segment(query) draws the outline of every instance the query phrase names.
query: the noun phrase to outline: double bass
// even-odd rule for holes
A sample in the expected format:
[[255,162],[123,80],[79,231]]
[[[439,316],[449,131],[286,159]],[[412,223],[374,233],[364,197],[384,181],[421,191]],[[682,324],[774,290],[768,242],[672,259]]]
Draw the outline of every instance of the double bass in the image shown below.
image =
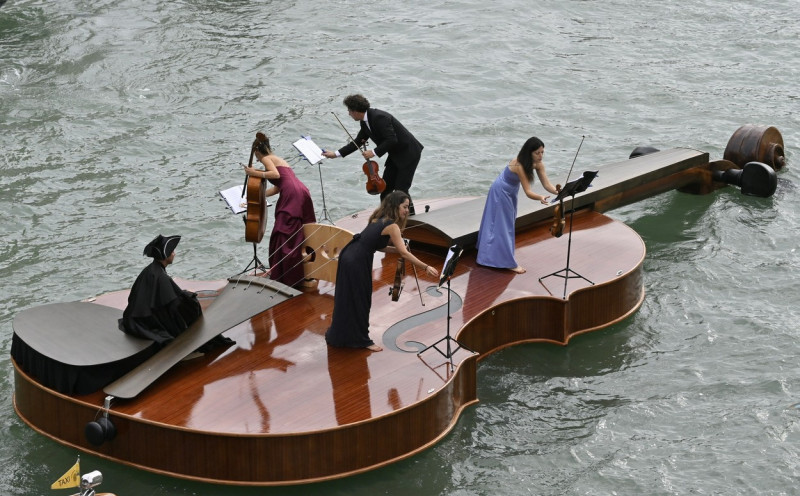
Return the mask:
[[[266,226],[266,179],[254,176],[246,175],[242,196],[246,196],[247,209],[244,217],[245,229],[245,241],[259,244],[263,238]],[[252,167],[255,149],[253,145],[248,163],[248,167]],[[262,137],[267,138],[261,133],[257,133],[257,140]]]

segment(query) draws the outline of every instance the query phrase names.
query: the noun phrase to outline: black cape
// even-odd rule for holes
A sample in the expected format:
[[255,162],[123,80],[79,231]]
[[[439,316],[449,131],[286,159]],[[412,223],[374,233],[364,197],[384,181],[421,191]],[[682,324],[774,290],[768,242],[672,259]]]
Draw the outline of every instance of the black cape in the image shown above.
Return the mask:
[[140,338],[149,339],[161,344],[167,343],[179,335],[201,316],[202,310],[196,294],[182,289],[171,279],[160,262],[154,260],[151,264],[144,268],[133,285],[128,300],[128,304],[119,323],[120,329],[129,334]]

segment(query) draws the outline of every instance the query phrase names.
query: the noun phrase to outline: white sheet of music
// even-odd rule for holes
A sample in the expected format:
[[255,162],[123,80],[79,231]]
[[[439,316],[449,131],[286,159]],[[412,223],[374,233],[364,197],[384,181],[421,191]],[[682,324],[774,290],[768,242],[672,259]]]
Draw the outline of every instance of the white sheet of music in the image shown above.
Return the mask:
[[[219,192],[222,197],[235,215],[246,211],[247,207],[246,188],[243,195],[243,187],[240,185],[235,185]],[[273,206],[268,200],[265,205],[268,207]]]
[[241,185],[233,186],[219,192],[234,214],[238,214],[247,210],[247,203],[246,196],[241,193],[243,189]]
[[312,141],[310,137],[302,137],[302,138],[293,143],[293,145],[304,157],[307,160],[313,165],[319,163],[324,157],[322,156],[323,150]]
[[443,267],[440,273],[439,287],[441,287],[453,274],[455,266],[463,252],[463,248],[458,245],[452,245],[448,251]]

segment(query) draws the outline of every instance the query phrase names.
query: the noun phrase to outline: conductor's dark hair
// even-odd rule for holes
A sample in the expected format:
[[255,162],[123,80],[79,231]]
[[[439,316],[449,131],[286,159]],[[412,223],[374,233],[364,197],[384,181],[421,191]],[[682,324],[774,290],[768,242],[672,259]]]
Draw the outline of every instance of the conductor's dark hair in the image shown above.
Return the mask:
[[521,164],[526,175],[529,181],[533,181],[533,162],[532,153],[542,147],[544,147],[543,141],[536,137],[531,137],[523,145],[517,156],[517,162]]
[[358,112],[366,112],[370,108],[370,104],[366,97],[360,94],[354,94],[346,97],[343,101],[344,105],[350,110]]

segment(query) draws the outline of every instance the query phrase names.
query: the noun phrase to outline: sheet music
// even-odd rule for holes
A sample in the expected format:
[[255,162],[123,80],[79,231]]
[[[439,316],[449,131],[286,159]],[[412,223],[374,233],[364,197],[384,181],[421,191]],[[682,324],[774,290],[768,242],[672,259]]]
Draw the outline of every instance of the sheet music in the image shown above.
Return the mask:
[[[246,188],[244,192],[241,185],[235,185],[223,190],[219,192],[222,197],[230,208],[233,214],[238,214],[247,211]],[[271,204],[268,200],[266,204],[268,208]]]
[[463,248],[456,244],[451,246],[446,257],[443,267],[440,273],[440,278],[438,286],[441,287],[452,275],[455,268],[455,264],[459,261],[460,257],[463,252]]
[[310,137],[302,137],[302,138],[293,143],[293,145],[304,157],[307,160],[313,165],[319,163],[324,157],[322,156],[323,150],[312,141]]
[[243,195],[243,189],[241,185],[233,186],[219,192],[230,208],[233,213],[236,214],[246,211],[247,207],[247,203],[245,195]]

